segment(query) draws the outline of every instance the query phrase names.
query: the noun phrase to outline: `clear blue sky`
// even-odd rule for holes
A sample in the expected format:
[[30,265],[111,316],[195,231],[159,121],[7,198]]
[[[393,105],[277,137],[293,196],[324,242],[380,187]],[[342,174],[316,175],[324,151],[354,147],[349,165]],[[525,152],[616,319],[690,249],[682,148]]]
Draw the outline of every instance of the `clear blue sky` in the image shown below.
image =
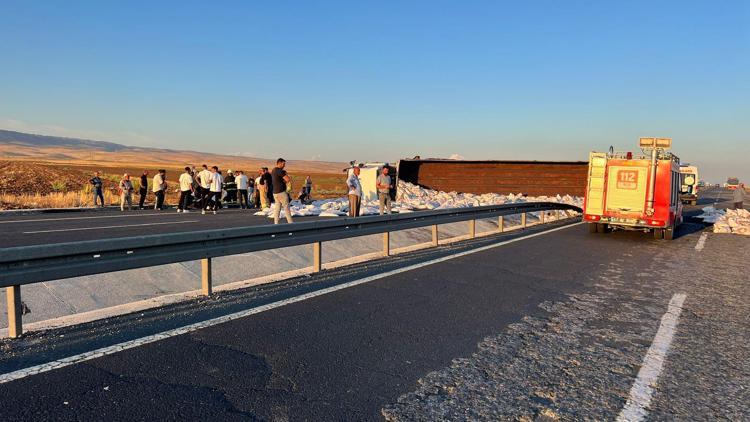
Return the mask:
[[588,150],[630,149],[641,135],[674,137],[675,151],[684,160],[702,165],[707,176],[719,180],[731,173],[750,181],[750,9],[746,1],[536,1],[523,2],[417,1],[223,2],[3,1],[0,5],[0,128],[110,140],[134,145],[170,147],[270,157],[334,160],[389,160],[412,155],[499,159],[587,159]]

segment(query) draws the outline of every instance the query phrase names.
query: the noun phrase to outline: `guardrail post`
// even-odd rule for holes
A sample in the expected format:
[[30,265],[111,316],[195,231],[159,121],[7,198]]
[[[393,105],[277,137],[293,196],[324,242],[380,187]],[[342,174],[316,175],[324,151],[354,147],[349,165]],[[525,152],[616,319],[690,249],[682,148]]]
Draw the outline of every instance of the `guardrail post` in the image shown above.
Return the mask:
[[503,216],[499,216],[498,219],[498,230],[501,234],[504,230],[504,218]]
[[476,220],[472,219],[473,220],[469,220],[469,238],[475,238],[476,232]]
[[560,210],[556,209],[555,212],[555,220],[558,221],[559,221],[560,217]]
[[383,235],[383,255],[385,256],[389,256],[390,254],[390,233],[388,232],[384,232]]
[[201,261],[201,286],[203,295],[209,296],[212,292],[212,265],[211,258],[202,258]]
[[543,224],[545,223],[546,211],[541,211],[540,214],[540,223]]
[[432,228],[432,245],[434,246],[438,246],[439,244],[439,238],[438,229],[438,225],[433,225]]
[[524,211],[521,216],[521,224],[522,228],[526,228],[527,226],[527,215]]
[[22,327],[22,313],[21,290],[21,285],[15,285],[6,287],[8,324],[8,334],[10,338],[17,338],[21,336],[23,332]]
[[313,272],[320,272],[322,267],[322,242],[313,242]]

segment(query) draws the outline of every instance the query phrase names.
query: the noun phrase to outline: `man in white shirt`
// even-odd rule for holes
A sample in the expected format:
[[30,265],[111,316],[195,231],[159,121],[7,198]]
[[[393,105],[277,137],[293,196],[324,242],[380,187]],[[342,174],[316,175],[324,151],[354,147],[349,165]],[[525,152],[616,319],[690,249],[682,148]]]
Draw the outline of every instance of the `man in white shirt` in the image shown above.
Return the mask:
[[180,190],[180,194],[177,212],[182,212],[186,213],[189,212],[187,209],[193,188],[193,178],[190,167],[185,167],[185,172],[181,174],[179,180]]
[[245,175],[243,171],[238,170],[235,179],[235,183],[237,184],[238,194],[238,199],[241,209],[251,208],[251,207],[248,201],[249,189],[249,178]]
[[210,204],[213,212],[213,214],[217,214],[217,211],[221,204],[220,202],[222,193],[223,177],[218,171],[218,167],[214,165],[211,169],[211,178],[209,186],[209,190],[210,192],[206,207],[203,209],[202,214],[205,214],[208,209],[208,205]]
[[163,210],[164,208],[165,192],[167,188],[166,179],[166,171],[163,169],[159,169],[156,175],[154,176],[152,190],[155,195],[156,199],[154,210]]
[[361,203],[362,190],[359,178],[360,171],[360,167],[353,167],[353,168],[347,180],[349,204],[349,216],[354,217],[359,216]]
[[202,165],[203,168],[198,174],[197,178],[200,186],[200,199],[201,207],[205,209],[208,205],[210,198],[210,185],[212,176],[212,172],[208,170],[206,163]]

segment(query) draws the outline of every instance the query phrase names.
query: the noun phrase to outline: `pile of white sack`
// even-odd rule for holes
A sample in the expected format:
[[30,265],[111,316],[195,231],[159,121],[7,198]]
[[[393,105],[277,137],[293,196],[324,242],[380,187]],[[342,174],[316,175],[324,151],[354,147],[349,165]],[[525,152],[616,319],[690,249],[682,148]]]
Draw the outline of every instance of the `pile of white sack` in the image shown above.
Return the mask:
[[738,210],[718,210],[712,207],[704,207],[703,214],[697,217],[702,218],[705,223],[713,223],[713,233],[729,233],[750,236],[750,211],[742,209]]
[[[417,210],[426,210],[473,207],[479,206],[529,202],[551,202],[564,203],[582,207],[583,199],[579,197],[573,197],[568,195],[551,197],[544,196],[534,197],[526,197],[520,194],[512,194],[504,195],[492,193],[477,195],[468,193],[446,192],[427,189],[402,181],[398,181],[398,199],[392,203],[392,211],[400,213],[405,213]],[[348,197],[333,199],[318,200],[308,204],[303,204],[297,200],[291,202],[290,207],[293,216],[312,216],[331,217],[346,216],[349,208]],[[360,215],[375,215],[379,213],[378,200],[362,202]],[[257,215],[273,217],[273,208],[266,208],[254,214]]]

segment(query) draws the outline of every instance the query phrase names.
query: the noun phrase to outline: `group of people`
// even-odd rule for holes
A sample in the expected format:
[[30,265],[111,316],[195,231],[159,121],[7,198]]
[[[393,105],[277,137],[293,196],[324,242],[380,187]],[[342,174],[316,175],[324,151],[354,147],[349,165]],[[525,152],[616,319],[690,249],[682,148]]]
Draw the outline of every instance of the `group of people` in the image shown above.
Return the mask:
[[[389,175],[390,169],[387,164],[382,167],[376,179],[376,186],[379,205],[379,214],[383,215],[384,213],[391,214],[392,210],[392,195],[394,191],[394,185],[393,178]],[[348,215],[351,217],[356,217],[360,215],[363,194],[361,182],[359,178],[361,171],[361,167],[355,165],[351,170],[347,179],[349,206],[349,211]]]
[[[198,210],[203,214],[209,212],[216,214],[222,207],[222,200],[238,203],[241,209],[264,208],[271,207],[275,202],[280,205],[274,208],[274,221],[278,223],[281,209],[284,209],[286,220],[292,222],[290,207],[292,186],[291,179],[285,170],[286,160],[280,157],[271,171],[266,167],[259,169],[257,177],[251,178],[242,171],[228,171],[225,177],[217,166],[208,167],[205,163],[200,171],[187,166],[178,178],[179,188],[179,197],[176,212],[187,213],[192,208]],[[166,170],[160,168],[151,180],[151,191],[155,196],[154,210],[163,210],[165,206],[165,199],[167,188]],[[121,211],[133,209],[133,197],[136,188],[129,174],[125,172],[118,185]],[[103,182],[98,171],[89,181],[92,187],[94,206],[104,207]],[[138,208],[143,210],[149,189],[149,171],[145,170],[140,177]],[[297,199],[303,202],[311,201],[312,183],[311,177],[307,176]]]
[[[271,171],[266,167],[260,168],[256,178],[250,178],[242,171],[228,171],[225,177],[217,166],[208,167],[205,163],[199,171],[192,167],[186,167],[178,179],[180,193],[176,212],[187,213],[192,209],[200,210],[202,214],[211,213],[216,214],[222,207],[222,200],[237,202],[241,209],[266,208],[273,207],[274,222],[278,224],[283,209],[287,223],[293,222],[290,206],[292,199],[292,181],[285,169],[286,160],[279,158]],[[390,214],[394,185],[389,166],[384,165],[376,181],[380,215]],[[360,215],[362,200],[362,187],[359,177],[362,168],[354,166],[351,170],[347,179],[349,206],[349,217],[356,217]],[[155,196],[154,210],[164,210],[167,188],[166,169],[159,169],[151,180],[151,191]],[[133,209],[133,197],[136,188],[129,174],[125,173],[119,183],[120,207],[122,211]],[[99,172],[95,172],[94,177],[90,180],[94,198],[94,206],[104,206],[103,183]],[[144,171],[140,177],[138,209],[144,209],[149,183],[149,171]],[[296,199],[304,203],[311,201],[312,183],[311,177],[307,176]]]

